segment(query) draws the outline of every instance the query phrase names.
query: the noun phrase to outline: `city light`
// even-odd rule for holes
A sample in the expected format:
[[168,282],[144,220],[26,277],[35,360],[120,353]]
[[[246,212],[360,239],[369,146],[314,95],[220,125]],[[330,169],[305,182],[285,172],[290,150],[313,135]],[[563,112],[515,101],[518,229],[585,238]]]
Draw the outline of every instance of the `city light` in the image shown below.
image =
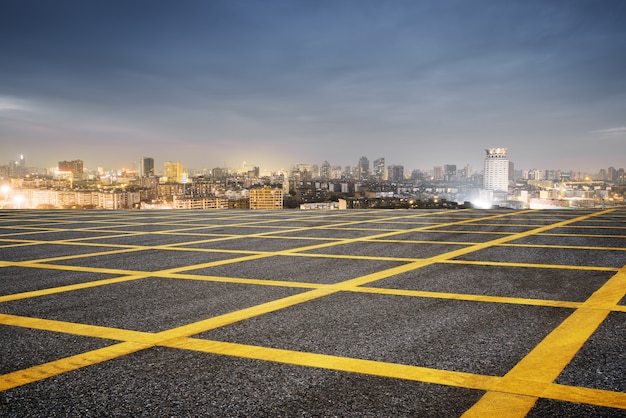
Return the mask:
[[17,209],[21,209],[21,205],[24,200],[25,200],[24,196],[20,195],[16,195],[14,198],[14,201]]

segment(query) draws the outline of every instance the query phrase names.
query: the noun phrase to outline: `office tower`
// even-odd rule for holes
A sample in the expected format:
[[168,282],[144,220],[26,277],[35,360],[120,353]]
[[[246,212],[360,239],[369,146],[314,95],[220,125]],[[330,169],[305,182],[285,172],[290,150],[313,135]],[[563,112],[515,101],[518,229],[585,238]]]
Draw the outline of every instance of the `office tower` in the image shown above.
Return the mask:
[[444,179],[444,167],[442,166],[435,166],[433,169],[433,180],[438,181],[440,181]]
[[611,167],[608,168],[608,172],[607,179],[609,182],[616,182],[618,177],[617,170],[617,169],[611,166]]
[[183,183],[183,167],[181,162],[166,161],[164,164],[164,175],[167,179],[168,183],[169,182]]
[[454,181],[457,175],[457,170],[456,165],[446,164],[448,165],[444,165],[444,181]]
[[373,176],[376,181],[380,181],[384,180],[385,172],[385,159],[386,158],[382,157],[375,160],[374,159],[373,168]]
[[20,159],[18,165],[19,170],[18,170],[20,178],[21,177],[23,177],[27,175],[28,173],[28,169],[27,169],[24,155],[20,155]]
[[389,182],[398,183],[403,181],[404,179],[404,167],[401,165],[390,165],[387,170],[387,179]]
[[149,177],[154,176],[155,172],[154,171],[154,158],[150,157],[141,157],[140,162],[140,176],[143,177]]
[[364,156],[359,159],[359,160],[357,168],[357,179],[360,180],[367,180],[369,176],[369,159]]
[[485,150],[486,152],[486,157],[484,163],[484,189],[496,191],[508,191],[509,177],[509,161],[506,155],[507,149],[505,148],[489,148]]
[[84,170],[83,161],[81,160],[75,160],[71,161],[60,161],[58,164],[58,171],[68,171],[72,173],[74,179],[82,179]]

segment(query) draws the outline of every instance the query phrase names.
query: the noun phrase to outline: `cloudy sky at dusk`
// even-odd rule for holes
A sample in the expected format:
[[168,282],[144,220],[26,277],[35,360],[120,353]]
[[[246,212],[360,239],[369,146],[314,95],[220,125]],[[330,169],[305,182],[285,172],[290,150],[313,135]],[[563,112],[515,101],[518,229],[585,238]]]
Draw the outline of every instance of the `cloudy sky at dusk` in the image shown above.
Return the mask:
[[442,164],[471,165],[480,171],[486,147],[505,147],[516,168],[593,170],[626,164],[626,0],[561,1],[451,0],[432,1],[406,0],[183,0],[177,1],[143,0],[60,1],[2,0],[0,8],[0,165],[25,155],[29,166],[52,167],[60,160],[82,159],[87,167],[119,168],[136,164],[140,156],[155,157],[158,170],[166,160],[181,161],[186,168],[240,167],[244,162],[260,166],[262,172],[299,163],[320,164],[326,159],[333,165],[356,165],[360,156],[385,157],[387,163],[423,169]]

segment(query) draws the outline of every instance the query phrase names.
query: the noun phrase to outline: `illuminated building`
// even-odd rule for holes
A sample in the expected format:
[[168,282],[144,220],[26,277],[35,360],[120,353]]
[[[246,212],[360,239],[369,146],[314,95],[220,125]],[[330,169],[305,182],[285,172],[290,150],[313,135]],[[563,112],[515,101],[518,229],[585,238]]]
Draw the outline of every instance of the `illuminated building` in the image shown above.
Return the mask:
[[509,182],[509,161],[506,154],[507,150],[506,148],[489,148],[485,150],[486,152],[486,157],[484,163],[484,189],[495,191],[507,191]]
[[172,205],[173,209],[229,209],[229,200],[224,198],[214,197],[205,197],[183,196],[175,195],[173,198],[173,203]]
[[58,172],[71,172],[75,180],[79,180],[83,178],[84,166],[82,160],[75,160],[71,161],[59,161],[58,166]]
[[374,159],[373,166],[373,176],[376,181],[380,181],[384,180],[385,174],[385,159],[386,158],[382,157],[375,160]]
[[273,209],[283,209],[283,189],[273,189],[268,186],[264,186],[263,188],[250,189],[250,209],[258,209],[262,210]]
[[172,182],[181,183],[183,182],[183,166],[181,162],[166,161],[164,164],[164,177],[166,177],[168,182]]

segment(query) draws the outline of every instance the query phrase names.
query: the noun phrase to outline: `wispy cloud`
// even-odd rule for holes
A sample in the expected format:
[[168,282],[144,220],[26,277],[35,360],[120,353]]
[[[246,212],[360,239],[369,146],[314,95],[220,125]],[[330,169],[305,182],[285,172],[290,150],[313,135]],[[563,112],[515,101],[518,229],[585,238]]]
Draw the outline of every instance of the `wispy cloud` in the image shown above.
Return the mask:
[[25,110],[26,106],[24,104],[17,100],[12,98],[6,97],[0,97],[0,111],[15,110]]
[[614,128],[611,128],[592,131],[591,132],[591,133],[604,135],[605,136],[617,136],[626,135],[626,127],[618,127]]

